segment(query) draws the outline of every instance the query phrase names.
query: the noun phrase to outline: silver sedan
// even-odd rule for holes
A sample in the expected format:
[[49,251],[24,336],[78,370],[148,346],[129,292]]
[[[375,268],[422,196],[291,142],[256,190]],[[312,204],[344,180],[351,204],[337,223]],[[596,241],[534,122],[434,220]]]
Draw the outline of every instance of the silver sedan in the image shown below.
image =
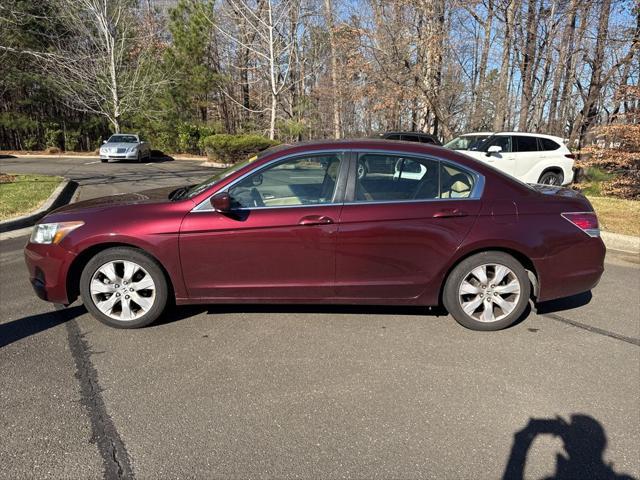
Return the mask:
[[149,159],[151,155],[150,144],[140,139],[139,135],[129,134],[113,134],[100,148],[100,159],[104,164],[110,160],[136,160],[139,162],[145,159]]

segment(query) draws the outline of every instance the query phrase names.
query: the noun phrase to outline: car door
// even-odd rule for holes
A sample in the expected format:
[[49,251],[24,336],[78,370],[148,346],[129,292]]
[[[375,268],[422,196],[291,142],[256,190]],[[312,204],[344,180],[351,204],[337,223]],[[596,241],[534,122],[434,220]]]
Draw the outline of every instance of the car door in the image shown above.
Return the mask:
[[181,227],[180,251],[184,280],[190,296],[196,298],[257,300],[261,299],[306,300],[321,299],[333,295],[335,268],[335,241],[347,172],[341,152],[313,155],[300,155],[274,161],[238,180],[225,189],[231,196],[232,210],[229,214],[218,213],[206,203],[200,205],[186,216]]
[[543,160],[539,151],[537,137],[521,135],[516,135],[512,137],[512,141],[514,153],[513,154],[515,158],[513,175],[519,178],[525,178],[530,171],[535,168],[536,165]]
[[[507,135],[497,135],[492,138],[482,145],[482,155],[477,157],[504,172],[513,175],[515,174],[515,157],[513,151],[513,146],[512,137]],[[499,146],[502,150],[498,152],[488,154],[488,149],[493,146]]]
[[[382,303],[419,298],[425,291],[439,288],[442,271],[470,229],[479,211],[483,177],[461,167],[433,158],[398,153],[370,152],[357,152],[351,162],[387,156],[389,162],[398,165],[394,174],[358,178],[353,164],[338,230],[336,253],[336,294],[339,298]],[[416,170],[424,173],[419,179],[415,175]]]

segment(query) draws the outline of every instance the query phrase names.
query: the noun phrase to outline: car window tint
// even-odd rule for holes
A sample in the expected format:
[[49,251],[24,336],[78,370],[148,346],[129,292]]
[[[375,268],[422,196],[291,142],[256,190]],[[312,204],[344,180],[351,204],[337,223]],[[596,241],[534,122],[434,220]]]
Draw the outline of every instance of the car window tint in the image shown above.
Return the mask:
[[475,183],[475,177],[470,173],[461,168],[444,163],[441,163],[440,170],[440,198],[467,198],[471,196]]
[[419,142],[420,138],[416,135],[402,135],[400,139],[404,141]]
[[542,150],[547,151],[556,150],[561,147],[560,146],[559,144],[549,139],[543,138],[539,138],[539,142],[540,141],[542,146]]
[[432,144],[436,144],[436,143],[433,138],[432,138],[428,136],[421,136],[420,135],[419,140],[421,143]]
[[536,137],[522,136],[516,136],[514,137],[516,145],[515,152],[529,152],[538,150],[537,139]]
[[434,199],[439,197],[439,191],[438,162],[433,160],[412,158],[395,155],[373,154],[364,154],[359,157],[358,172],[356,183],[355,200],[359,202]]
[[234,186],[229,191],[233,208],[246,208],[309,205],[332,203],[341,159],[336,155],[321,156],[301,157],[284,161],[271,166],[250,175]]
[[496,145],[501,147],[503,152],[511,152],[511,136],[496,136],[491,139],[486,141],[482,146],[482,150],[486,152],[490,146]]
[[396,134],[392,134],[385,136],[386,139],[391,140],[398,140],[400,139],[400,135]]

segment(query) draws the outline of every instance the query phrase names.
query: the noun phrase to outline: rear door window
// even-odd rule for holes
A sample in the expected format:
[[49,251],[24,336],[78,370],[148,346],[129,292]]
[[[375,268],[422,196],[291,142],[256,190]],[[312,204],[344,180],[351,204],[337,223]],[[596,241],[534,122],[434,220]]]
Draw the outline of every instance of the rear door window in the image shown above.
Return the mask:
[[[355,202],[368,202],[435,199],[439,197],[439,162],[435,160],[384,154],[362,154],[357,161],[367,166],[368,172],[365,176],[357,176],[355,188]],[[371,165],[388,165],[392,167],[386,172],[371,173]]]
[[538,151],[537,137],[523,136],[514,136],[515,142],[515,147],[514,151],[519,153],[526,152],[533,152]]

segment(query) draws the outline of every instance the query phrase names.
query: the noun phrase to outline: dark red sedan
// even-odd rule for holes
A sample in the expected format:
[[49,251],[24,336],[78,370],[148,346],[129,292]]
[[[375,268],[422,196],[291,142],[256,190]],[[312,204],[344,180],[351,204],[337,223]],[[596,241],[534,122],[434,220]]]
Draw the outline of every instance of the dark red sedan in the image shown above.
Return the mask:
[[[443,305],[461,325],[478,330],[496,330],[509,326],[523,315],[530,299],[541,302],[591,290],[602,275],[605,252],[592,206],[580,193],[557,187],[524,184],[486,165],[451,150],[417,143],[365,140],[306,143],[279,147],[192,186],[113,196],[73,204],[54,211],[35,227],[25,252],[32,284],[40,298],[67,306],[81,296],[87,309],[99,320],[114,327],[131,328],[149,325],[162,313],[168,303],[278,303],[416,305],[425,306]],[[356,174],[362,163],[387,166],[364,176]]]

